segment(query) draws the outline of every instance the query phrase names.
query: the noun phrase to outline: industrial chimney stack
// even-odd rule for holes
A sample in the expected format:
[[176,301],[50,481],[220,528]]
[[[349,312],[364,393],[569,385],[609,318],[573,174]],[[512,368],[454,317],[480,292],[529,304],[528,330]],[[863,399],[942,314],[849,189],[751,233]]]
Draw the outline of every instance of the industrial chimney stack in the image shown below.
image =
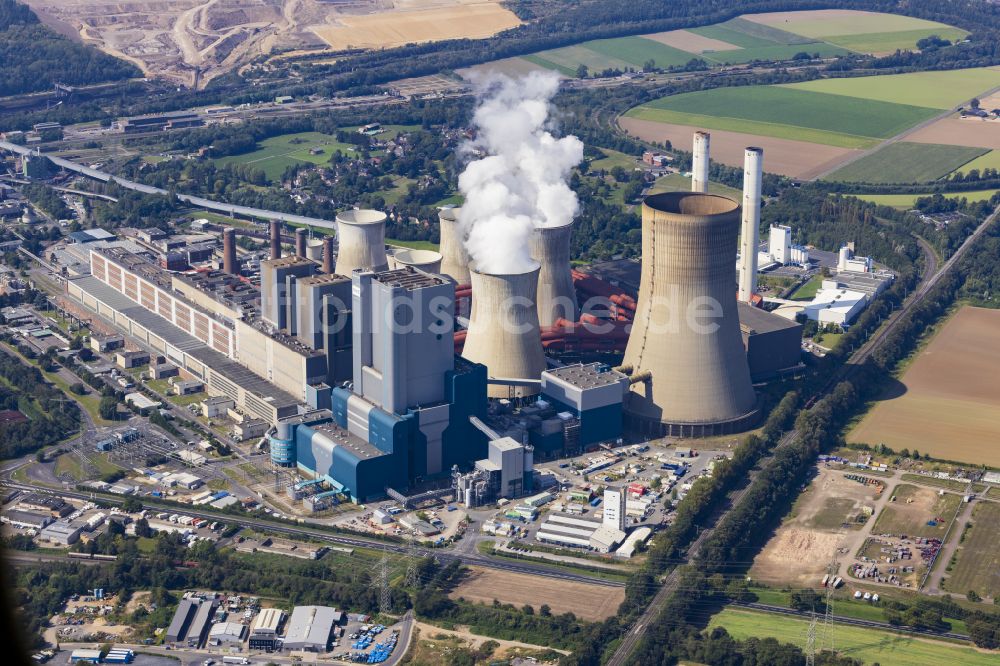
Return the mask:
[[742,338],[735,291],[735,252],[740,222],[740,205],[727,198],[708,194],[675,192],[646,197],[642,207],[642,267],[636,314],[622,365],[633,367],[633,378],[645,377],[632,385],[626,404],[627,421],[632,428],[648,435],[691,437],[723,435],[747,429],[757,421],[758,412]]
[[739,301],[746,303],[750,303],[757,286],[758,255],[761,197],[763,149],[756,147],[748,147],[745,151],[743,194],[742,227],[740,248]]
[[[471,361],[485,365],[489,377],[497,378],[538,380],[546,367],[539,326],[538,313],[534,302],[540,268],[537,264],[526,272],[518,274],[493,274],[470,271],[473,296],[471,316],[462,356]],[[515,386],[489,385],[488,396],[492,398],[525,397],[539,393],[538,386]]]
[[307,258],[307,237],[308,233],[306,229],[302,228],[297,228],[295,234],[295,240],[296,256],[300,258]]
[[531,238],[531,255],[540,265],[536,300],[540,326],[553,326],[560,317],[571,322],[577,321],[579,313],[570,265],[570,244],[572,229],[572,221],[563,226],[537,227]]
[[386,214],[379,211],[363,209],[341,212],[336,217],[339,246],[335,270],[338,275],[350,276],[355,269],[371,270],[376,272],[386,270],[388,265],[385,249],[385,232]]
[[223,239],[223,272],[235,275],[239,273],[237,260],[235,230],[232,228],[225,228],[222,235]]
[[270,220],[270,259],[278,259],[281,255],[281,222],[278,220]]
[[464,244],[464,235],[458,221],[461,208],[446,208],[441,210],[439,214],[440,232],[440,243],[439,250],[442,256],[441,273],[449,277],[460,285],[470,284],[469,257]]
[[334,271],[334,238],[331,236],[324,236],[323,241],[322,262],[323,272],[327,274],[332,274]]
[[692,192],[701,193],[708,192],[710,153],[710,133],[702,131],[694,132],[692,168]]

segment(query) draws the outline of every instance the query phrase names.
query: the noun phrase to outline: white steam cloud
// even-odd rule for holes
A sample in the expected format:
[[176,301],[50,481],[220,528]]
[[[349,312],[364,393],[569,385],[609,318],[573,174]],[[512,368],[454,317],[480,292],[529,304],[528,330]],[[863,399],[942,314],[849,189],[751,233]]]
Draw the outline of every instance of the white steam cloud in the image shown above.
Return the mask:
[[575,135],[556,139],[550,132],[551,101],[558,88],[560,78],[552,72],[533,72],[526,77],[514,79],[504,75],[488,76],[476,82],[479,102],[472,121],[478,136],[464,148],[487,155],[469,163],[459,178],[459,188],[465,199],[459,219],[466,237],[466,247],[477,270],[488,273],[522,273],[534,268],[529,246],[531,235],[537,227],[568,225],[579,211],[579,202],[567,182],[571,171],[583,158],[583,144]]

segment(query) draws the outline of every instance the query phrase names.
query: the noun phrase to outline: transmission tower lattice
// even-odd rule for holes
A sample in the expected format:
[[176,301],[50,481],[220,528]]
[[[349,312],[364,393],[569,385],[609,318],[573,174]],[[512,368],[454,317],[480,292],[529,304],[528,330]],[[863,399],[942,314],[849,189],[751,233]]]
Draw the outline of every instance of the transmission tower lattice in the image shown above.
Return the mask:
[[825,598],[825,607],[823,633],[823,649],[834,651],[833,630],[832,620],[833,610],[833,596],[834,586],[833,581],[835,580],[839,566],[836,552],[830,563],[828,571],[829,579],[827,586]]
[[815,666],[817,617],[814,612],[807,629],[805,652],[806,662],[806,666]]
[[388,613],[391,609],[391,598],[389,584],[389,562],[387,553],[383,552],[382,556],[375,567],[376,582],[379,592],[379,604],[380,612],[384,614]]
[[413,587],[418,583],[417,574],[417,565],[419,557],[419,551],[415,540],[410,540],[407,547],[407,565],[404,583],[406,587]]

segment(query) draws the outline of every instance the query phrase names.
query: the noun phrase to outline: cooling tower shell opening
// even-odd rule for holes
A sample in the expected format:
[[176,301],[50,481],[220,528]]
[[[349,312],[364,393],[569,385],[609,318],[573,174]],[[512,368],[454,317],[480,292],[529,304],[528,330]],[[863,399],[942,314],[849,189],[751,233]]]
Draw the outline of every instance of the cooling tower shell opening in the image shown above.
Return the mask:
[[311,260],[319,262],[322,260],[323,249],[324,245],[324,240],[320,238],[313,238],[308,241],[306,249],[306,256]]
[[439,213],[440,239],[439,250],[442,256],[440,272],[449,277],[458,284],[465,285],[470,283],[470,259],[465,247],[465,235],[458,220],[462,208],[444,208]]
[[666,193],[645,198],[642,208],[642,268],[636,315],[622,364],[632,366],[636,373],[650,373],[650,381],[633,383],[626,404],[626,422],[633,429],[646,434],[697,437],[741,432],[755,424],[759,415],[742,340],[736,302],[736,269],[735,254],[741,219],[741,205],[726,197],[697,193]]
[[335,269],[336,274],[348,276],[355,270],[360,269],[378,271],[387,270],[388,264],[385,249],[385,230],[386,214],[380,211],[370,210],[350,210],[338,214],[336,218],[339,247]]
[[536,299],[540,326],[554,326],[559,318],[571,322],[578,321],[579,313],[570,265],[570,245],[572,233],[572,221],[564,225],[541,227],[535,230],[531,238],[531,257],[540,264],[540,269]]
[[442,257],[440,253],[430,250],[408,249],[399,249],[389,256],[390,269],[399,269],[411,266],[422,271],[436,274],[440,273]]
[[[526,272],[500,275],[471,271],[473,298],[469,327],[462,355],[465,359],[486,365],[488,377],[510,379],[539,379],[546,366],[541,340],[537,311],[534,301],[540,267],[536,264]],[[487,395],[492,398],[518,398],[538,394],[539,386],[508,386],[490,384]]]

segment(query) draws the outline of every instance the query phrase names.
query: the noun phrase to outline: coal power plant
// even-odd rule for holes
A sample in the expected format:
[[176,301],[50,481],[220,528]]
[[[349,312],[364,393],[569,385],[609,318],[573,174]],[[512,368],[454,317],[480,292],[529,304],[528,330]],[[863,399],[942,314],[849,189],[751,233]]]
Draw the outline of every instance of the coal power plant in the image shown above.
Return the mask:
[[570,245],[572,230],[572,222],[561,226],[544,226],[536,229],[531,240],[531,257],[540,264],[536,301],[540,326],[551,326],[561,319],[572,322],[577,320],[579,313],[570,267]]
[[458,220],[461,208],[443,208],[439,214],[440,240],[439,251],[442,256],[440,272],[449,277],[459,285],[470,285],[469,256],[464,244],[464,236]]
[[737,313],[735,255],[741,220],[741,205],[725,197],[698,193],[667,193],[647,197],[642,206],[642,269],[637,309],[623,364],[645,379],[633,383],[625,406],[627,423],[636,430],[647,434],[692,437],[721,435],[744,430],[757,421],[758,414]]

